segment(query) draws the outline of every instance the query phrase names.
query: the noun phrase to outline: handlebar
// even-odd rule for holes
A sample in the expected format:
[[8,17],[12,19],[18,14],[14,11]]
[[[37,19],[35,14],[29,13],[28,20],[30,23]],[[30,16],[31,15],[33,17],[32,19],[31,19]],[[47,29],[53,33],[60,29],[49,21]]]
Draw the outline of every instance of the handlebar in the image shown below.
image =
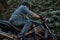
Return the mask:
[[[47,18],[45,18],[45,19],[41,17],[42,18],[39,18],[36,20],[40,19],[44,22],[43,23],[47,22],[50,23],[50,20]],[[31,19],[29,19],[30,21],[36,24],[42,24]]]

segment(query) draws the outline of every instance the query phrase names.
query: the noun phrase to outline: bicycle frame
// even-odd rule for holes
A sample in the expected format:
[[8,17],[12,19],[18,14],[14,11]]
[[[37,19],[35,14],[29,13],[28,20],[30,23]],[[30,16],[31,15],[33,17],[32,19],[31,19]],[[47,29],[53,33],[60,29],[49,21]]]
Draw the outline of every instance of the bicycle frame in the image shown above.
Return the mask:
[[[46,28],[44,29],[45,31],[48,30],[48,32],[52,36],[53,40],[57,40],[56,37],[54,36],[54,33],[51,32],[50,28],[49,28],[48,22],[44,20],[44,24]],[[32,30],[27,33],[27,34],[29,34],[35,31]],[[44,38],[45,37],[37,33],[41,37]],[[36,28],[35,27],[33,29]],[[34,21],[33,22],[35,23]],[[40,24],[40,25],[42,25]],[[39,24],[39,23],[38,24]],[[45,29],[46,29],[46,30]]]

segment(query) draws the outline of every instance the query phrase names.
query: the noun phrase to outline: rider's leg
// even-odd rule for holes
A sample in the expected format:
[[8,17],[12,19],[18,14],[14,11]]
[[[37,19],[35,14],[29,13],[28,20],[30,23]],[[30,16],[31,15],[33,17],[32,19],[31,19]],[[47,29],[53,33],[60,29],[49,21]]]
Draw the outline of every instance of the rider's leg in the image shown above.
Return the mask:
[[27,20],[23,28],[20,33],[20,36],[23,36],[28,30],[32,24],[32,22],[28,21]]
[[16,19],[12,21],[15,21],[11,23],[14,23],[12,24],[19,25],[24,24],[24,26],[20,33],[19,32],[20,36],[23,36],[28,30],[32,24],[32,22],[28,20],[19,19],[21,20],[17,19]]

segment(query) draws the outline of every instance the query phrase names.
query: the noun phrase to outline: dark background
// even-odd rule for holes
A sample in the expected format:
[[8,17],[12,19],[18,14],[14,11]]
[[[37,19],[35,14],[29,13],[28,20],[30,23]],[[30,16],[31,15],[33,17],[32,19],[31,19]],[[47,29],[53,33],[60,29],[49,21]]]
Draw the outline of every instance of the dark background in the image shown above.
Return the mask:
[[[56,33],[60,34],[60,0],[30,0],[29,2],[31,6],[32,11],[36,12],[38,15],[41,15],[46,17],[50,19],[51,20],[53,20],[55,18],[56,19],[55,22],[52,23],[54,28],[55,33]],[[15,10],[17,9],[15,8],[18,8],[20,4],[22,1],[23,0],[0,0],[0,19],[7,20],[9,19],[11,15],[14,11]]]

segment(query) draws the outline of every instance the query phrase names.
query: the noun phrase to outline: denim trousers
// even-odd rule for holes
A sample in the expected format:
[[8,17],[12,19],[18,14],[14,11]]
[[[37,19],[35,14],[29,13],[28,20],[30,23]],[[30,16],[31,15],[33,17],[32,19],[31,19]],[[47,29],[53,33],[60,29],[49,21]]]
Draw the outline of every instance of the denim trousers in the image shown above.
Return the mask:
[[29,20],[17,19],[12,20],[13,22],[12,23],[16,25],[24,25],[24,26],[20,32],[20,34],[19,32],[20,36],[23,36],[29,29],[32,24],[33,23]]

